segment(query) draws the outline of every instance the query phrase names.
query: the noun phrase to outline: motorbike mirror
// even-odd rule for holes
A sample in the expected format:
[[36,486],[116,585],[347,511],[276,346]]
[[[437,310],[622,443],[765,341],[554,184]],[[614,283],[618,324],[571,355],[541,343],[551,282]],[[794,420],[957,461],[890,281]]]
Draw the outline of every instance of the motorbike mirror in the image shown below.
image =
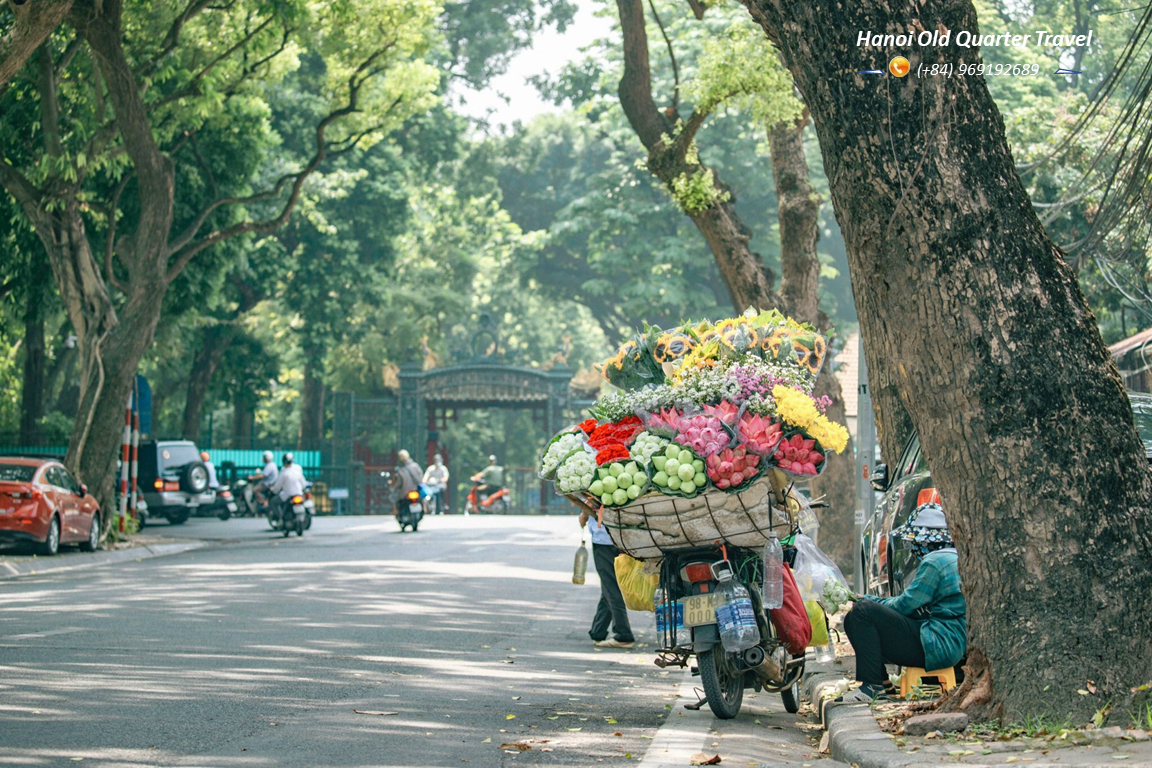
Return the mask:
[[79,497],[83,497],[87,496],[88,492],[88,487],[84,484],[79,484]]

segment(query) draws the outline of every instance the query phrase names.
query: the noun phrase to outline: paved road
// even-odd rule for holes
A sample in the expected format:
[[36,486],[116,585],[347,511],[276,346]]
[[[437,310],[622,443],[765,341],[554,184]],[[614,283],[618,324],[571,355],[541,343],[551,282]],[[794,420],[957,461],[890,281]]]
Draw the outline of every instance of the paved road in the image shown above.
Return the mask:
[[[164,558],[0,582],[0,765],[193,766],[492,766],[522,763],[582,766],[603,764],[688,765],[688,754],[705,749],[726,754],[728,764],[805,764],[818,760],[806,731],[781,710],[778,697],[756,696],[740,720],[722,724],[707,713],[684,712],[677,692],[691,693],[685,673],[661,671],[651,664],[652,615],[632,614],[640,642],[634,651],[594,650],[585,632],[599,592],[593,575],[583,588],[570,584],[572,556],[580,536],[572,518],[428,518],[418,534],[399,534],[392,518],[319,518],[305,538],[281,539],[260,520],[194,520],[165,534],[220,539],[217,546]],[[528,752],[500,745],[517,742],[531,746]]]

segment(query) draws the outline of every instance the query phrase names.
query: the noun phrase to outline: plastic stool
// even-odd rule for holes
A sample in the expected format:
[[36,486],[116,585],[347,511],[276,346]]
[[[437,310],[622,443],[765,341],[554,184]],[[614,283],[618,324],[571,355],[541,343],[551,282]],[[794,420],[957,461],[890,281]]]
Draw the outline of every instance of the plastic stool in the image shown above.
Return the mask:
[[900,696],[906,699],[914,688],[919,684],[924,677],[937,677],[942,691],[947,691],[956,686],[955,668],[951,667],[942,669],[927,671],[922,668],[912,667],[905,667],[900,678]]

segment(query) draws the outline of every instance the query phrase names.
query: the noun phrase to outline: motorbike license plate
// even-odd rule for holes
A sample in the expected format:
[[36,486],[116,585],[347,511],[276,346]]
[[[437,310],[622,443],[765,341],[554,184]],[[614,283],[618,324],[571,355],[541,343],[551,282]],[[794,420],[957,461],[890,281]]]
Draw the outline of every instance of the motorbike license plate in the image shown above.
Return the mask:
[[717,623],[715,608],[717,594],[705,594],[683,598],[684,612],[684,627],[693,627]]
[[412,503],[409,506],[410,513],[415,514],[423,513],[422,504],[418,502]]

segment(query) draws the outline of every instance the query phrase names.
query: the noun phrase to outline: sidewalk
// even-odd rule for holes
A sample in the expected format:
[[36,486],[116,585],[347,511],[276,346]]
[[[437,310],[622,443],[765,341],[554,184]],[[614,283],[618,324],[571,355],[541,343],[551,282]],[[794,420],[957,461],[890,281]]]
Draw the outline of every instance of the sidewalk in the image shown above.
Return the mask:
[[45,575],[93,568],[118,563],[154,558],[202,548],[215,542],[202,540],[186,540],[143,534],[137,534],[126,546],[124,542],[114,549],[88,553],[71,550],[65,550],[53,557],[42,557],[34,555],[10,554],[0,551],[0,580],[5,580],[35,575]]
[[[943,733],[933,730],[923,737],[905,734],[906,703],[893,703],[871,707],[865,704],[834,704],[830,700],[835,691],[853,676],[854,657],[837,658],[836,667],[813,665],[805,680],[805,693],[817,711],[822,711],[829,753],[833,759],[862,768],[899,768],[948,764],[983,766],[1027,764],[1028,768],[1058,768],[1062,766],[1137,766],[1152,768],[1152,739],[1147,732],[1138,729],[1128,730],[1118,727],[1025,735],[969,725],[963,732]],[[830,701],[819,706],[824,697]]]

